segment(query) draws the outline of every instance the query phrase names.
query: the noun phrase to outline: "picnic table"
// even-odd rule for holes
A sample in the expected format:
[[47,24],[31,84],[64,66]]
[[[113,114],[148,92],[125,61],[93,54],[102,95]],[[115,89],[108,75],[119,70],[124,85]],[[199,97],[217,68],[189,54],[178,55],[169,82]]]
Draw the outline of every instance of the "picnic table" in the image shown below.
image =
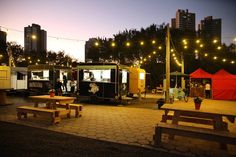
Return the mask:
[[[37,96],[30,96],[29,98],[33,101],[35,102],[34,107],[30,106],[18,106],[17,109],[17,116],[20,121],[23,115],[26,119],[28,114],[33,114],[35,118],[37,115],[47,117],[47,119],[49,119],[51,124],[59,123],[61,120],[61,115],[65,115],[66,114],[68,118],[70,118],[71,110],[69,103],[73,102],[76,98],[74,97],[56,96],[52,97],[49,95],[41,95]],[[81,105],[79,106],[80,105],[75,106],[71,105],[73,109],[77,109],[76,116],[77,118],[79,115],[79,111],[83,110],[82,109]],[[39,107],[39,103],[46,103],[46,108],[44,107]],[[64,109],[60,110],[56,108],[61,106],[62,105]],[[63,105],[62,103],[67,103]]]
[[41,103],[45,103],[47,104],[47,108],[56,109],[56,105],[57,107],[56,103],[58,102],[60,103],[64,102],[63,103],[67,102],[71,103],[77,98],[73,97],[59,96],[50,97],[50,95],[40,95],[36,96],[31,96],[28,98],[33,99],[31,100],[35,102],[35,105],[33,106],[38,107],[38,104]]
[[[226,143],[236,144],[236,137],[235,133],[231,133],[228,127],[228,123],[234,123],[236,116],[236,111],[229,105],[223,104],[219,102],[219,103],[214,104],[202,105],[200,110],[196,110],[193,103],[165,104],[160,108],[165,111],[163,115],[162,114],[162,119],[158,127],[157,124],[154,140],[156,140],[156,143],[160,143],[161,140],[160,137],[162,133],[162,129],[170,134],[170,139],[173,139],[175,134],[182,136],[188,136],[196,138],[202,138],[207,140],[211,140],[220,142],[221,148],[226,149]],[[197,127],[193,127],[195,124],[204,124]],[[211,126],[211,129],[204,127],[204,125]],[[167,120],[171,120],[171,124],[167,124]],[[225,122],[223,117],[228,118]],[[188,123],[181,123],[186,122]]]

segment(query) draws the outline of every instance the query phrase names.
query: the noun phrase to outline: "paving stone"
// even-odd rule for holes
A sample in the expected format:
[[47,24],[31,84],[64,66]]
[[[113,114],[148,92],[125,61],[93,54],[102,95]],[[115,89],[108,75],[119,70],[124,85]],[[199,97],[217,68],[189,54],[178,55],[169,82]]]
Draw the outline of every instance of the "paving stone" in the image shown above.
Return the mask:
[[[96,139],[122,143],[133,145],[143,146],[144,144],[147,146],[153,143],[153,139],[152,137],[154,134],[156,124],[160,122],[163,111],[157,110],[136,108],[120,107],[112,106],[92,105],[86,104],[83,112],[83,116],[79,118],[69,118],[71,119],[63,118],[62,121],[57,125],[51,126],[44,120],[32,117],[25,120],[20,121],[16,119],[15,110],[11,113],[6,110],[4,111],[0,110],[0,119],[3,120],[25,125],[62,132],[78,135],[79,136],[92,138]],[[169,141],[167,135],[162,135],[163,147],[156,147],[165,151],[171,151],[177,153],[181,153],[188,156],[193,157],[218,155],[223,155],[223,152],[213,151],[212,153],[212,149],[219,150],[218,143],[210,142],[203,140],[198,140],[189,138],[181,137],[177,137],[173,140]],[[236,151],[236,146],[229,147],[228,154]],[[236,130],[235,124],[228,123],[230,130]],[[5,116],[1,113],[5,112]]]
[[162,147],[170,151],[171,150],[175,150],[175,146],[168,143],[162,143]]
[[177,151],[182,152],[188,152],[189,150],[189,148],[184,146],[180,146],[182,145],[176,147],[176,149]]
[[184,156],[185,154],[176,150],[170,150],[169,152],[177,155]]
[[188,153],[184,153],[186,157],[196,157],[196,155],[190,152],[186,152]]

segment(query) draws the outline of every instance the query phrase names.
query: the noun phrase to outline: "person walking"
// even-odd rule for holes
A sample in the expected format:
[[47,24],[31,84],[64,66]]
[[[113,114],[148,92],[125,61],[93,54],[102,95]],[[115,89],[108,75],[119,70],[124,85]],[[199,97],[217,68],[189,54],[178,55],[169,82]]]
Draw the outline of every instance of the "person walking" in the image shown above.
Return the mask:
[[63,78],[63,86],[67,93],[67,83],[68,79],[67,81],[67,76],[63,73],[62,72]]
[[205,85],[205,97],[207,98],[211,98],[211,86],[209,82],[208,81]]

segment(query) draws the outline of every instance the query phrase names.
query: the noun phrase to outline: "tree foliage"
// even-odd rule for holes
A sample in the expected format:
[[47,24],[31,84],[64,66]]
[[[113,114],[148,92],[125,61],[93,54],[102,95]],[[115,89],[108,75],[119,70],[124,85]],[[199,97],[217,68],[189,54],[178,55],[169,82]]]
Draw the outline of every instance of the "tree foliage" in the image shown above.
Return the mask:
[[[8,49],[10,49],[12,53],[13,63],[14,61],[14,66],[21,67],[27,67],[28,65],[41,64],[49,64],[56,65],[71,66],[72,62],[72,58],[68,55],[66,55],[64,51],[55,52],[51,51],[38,53],[32,52],[25,54],[24,51],[23,47],[14,42],[8,42],[7,45]],[[8,54],[7,57],[9,57]]]
[[[165,54],[166,56],[165,43],[166,29],[165,24],[158,26],[153,24],[146,28],[142,28],[139,30],[134,29],[128,30],[127,29],[114,35],[114,38],[104,39],[98,38],[94,40],[98,42],[100,46],[92,46],[87,50],[88,56],[86,57],[95,61],[116,61],[122,64],[128,65],[128,66],[132,65],[136,62],[145,58],[148,60],[140,66],[143,68],[150,74],[150,86],[155,86],[162,82],[165,72]],[[212,42],[213,39],[201,39],[198,37],[196,32],[190,31],[183,31],[176,29],[171,29],[171,49],[175,50],[171,54],[175,54],[179,61],[181,59],[181,55],[183,52],[185,64],[185,73],[190,74],[198,68],[202,68],[207,71],[213,73],[222,68],[232,73],[236,73],[235,70],[235,64],[230,64],[228,60],[232,59],[236,60],[235,51],[235,44],[231,44],[228,48],[225,44],[215,43]],[[173,58],[171,58],[171,71],[180,71],[180,67],[176,64]],[[184,50],[183,39],[187,39],[187,49]],[[226,63],[222,62],[222,58],[227,58],[228,62]],[[218,60],[213,60],[213,56],[218,56]],[[117,45],[112,48],[111,44],[113,42]],[[128,42],[130,42],[130,46],[125,45]],[[199,39],[200,43],[195,43]],[[220,45],[220,50],[216,49]],[[208,57],[204,56],[207,52]],[[156,50],[155,54],[151,53]],[[155,40],[155,44],[151,41]],[[199,46],[201,42],[202,47]],[[143,43],[141,46],[141,41]]]

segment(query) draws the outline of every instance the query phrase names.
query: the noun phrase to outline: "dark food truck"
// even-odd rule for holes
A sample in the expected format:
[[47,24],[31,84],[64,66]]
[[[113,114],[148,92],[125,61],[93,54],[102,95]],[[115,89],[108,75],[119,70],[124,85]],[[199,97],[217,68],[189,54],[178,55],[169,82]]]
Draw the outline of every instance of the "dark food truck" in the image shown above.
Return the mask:
[[96,98],[96,99],[107,100],[121,100],[124,95],[125,97],[128,93],[129,84],[128,79],[129,81],[128,67],[123,65],[119,65],[115,63],[79,63],[77,68],[78,68],[77,88],[79,93],[79,96],[88,97],[91,99]]
[[57,80],[58,79],[63,80],[63,73],[68,77],[66,78],[70,77],[71,73],[71,68],[69,67],[63,67],[63,66],[40,64],[42,65],[32,65],[28,66],[28,90],[30,95],[47,94],[48,94],[50,89],[54,89],[55,88],[55,84]]

